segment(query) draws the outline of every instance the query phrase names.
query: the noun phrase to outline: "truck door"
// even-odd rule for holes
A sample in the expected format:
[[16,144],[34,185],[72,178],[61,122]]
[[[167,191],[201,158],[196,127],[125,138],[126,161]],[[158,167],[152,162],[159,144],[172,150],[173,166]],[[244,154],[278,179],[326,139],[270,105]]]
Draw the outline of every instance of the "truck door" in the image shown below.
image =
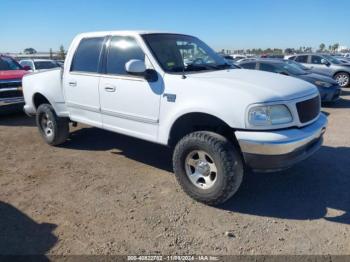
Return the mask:
[[99,127],[101,127],[102,123],[100,110],[99,91],[99,84],[100,78],[99,71],[104,41],[104,37],[95,37],[93,38],[85,38],[81,40],[72,59],[71,67],[65,70],[65,76],[63,80],[65,99],[70,114],[70,118],[75,121],[84,123]]
[[148,81],[142,76],[137,76],[128,74],[125,69],[125,64],[132,59],[136,59],[145,61],[147,68],[151,69],[152,65],[135,38],[131,36],[112,36],[109,42],[105,60],[105,71],[101,78],[99,86],[100,92],[100,99],[103,128],[152,141],[156,140],[158,131],[160,99],[163,92],[163,84],[160,77],[155,81]]

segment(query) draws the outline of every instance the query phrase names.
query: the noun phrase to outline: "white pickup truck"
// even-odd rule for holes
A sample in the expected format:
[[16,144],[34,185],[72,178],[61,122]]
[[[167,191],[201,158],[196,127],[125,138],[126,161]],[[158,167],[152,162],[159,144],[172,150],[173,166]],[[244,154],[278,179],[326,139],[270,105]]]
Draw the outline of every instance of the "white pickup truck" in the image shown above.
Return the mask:
[[210,205],[217,205],[229,199],[239,189],[245,170],[271,171],[285,169],[310,156],[321,146],[328,119],[320,111],[320,100],[317,88],[310,83],[291,77],[258,71],[239,69],[227,64],[225,60],[199,39],[188,35],[151,32],[113,31],[80,34],[73,41],[69,49],[63,69],[30,74],[24,77],[23,84],[25,103],[24,109],[28,115],[35,115],[39,131],[49,145],[58,145],[65,142],[69,135],[69,123],[82,123],[161,144],[173,148],[173,166],[176,177],[185,192],[195,199]]

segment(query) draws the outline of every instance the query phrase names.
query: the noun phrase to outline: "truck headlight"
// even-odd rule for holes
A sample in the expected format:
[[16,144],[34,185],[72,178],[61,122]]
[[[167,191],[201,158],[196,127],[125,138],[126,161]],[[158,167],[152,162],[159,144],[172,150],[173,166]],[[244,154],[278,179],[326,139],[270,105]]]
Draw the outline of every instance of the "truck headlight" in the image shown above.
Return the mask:
[[249,123],[254,126],[266,126],[284,124],[292,122],[293,118],[288,108],[284,105],[269,105],[267,106],[259,106],[253,107],[249,110],[248,119]]
[[316,81],[313,83],[317,86],[328,88],[332,86],[332,85],[333,84],[322,81]]

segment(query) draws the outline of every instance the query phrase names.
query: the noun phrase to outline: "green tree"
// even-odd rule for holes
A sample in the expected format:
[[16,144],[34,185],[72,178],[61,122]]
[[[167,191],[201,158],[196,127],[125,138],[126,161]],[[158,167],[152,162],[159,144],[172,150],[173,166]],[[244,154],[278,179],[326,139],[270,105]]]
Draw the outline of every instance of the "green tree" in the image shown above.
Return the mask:
[[286,48],[284,52],[286,54],[292,54],[296,53],[296,50],[293,48]]
[[35,54],[38,52],[33,48],[26,48],[26,50],[25,48],[23,52],[26,54]]

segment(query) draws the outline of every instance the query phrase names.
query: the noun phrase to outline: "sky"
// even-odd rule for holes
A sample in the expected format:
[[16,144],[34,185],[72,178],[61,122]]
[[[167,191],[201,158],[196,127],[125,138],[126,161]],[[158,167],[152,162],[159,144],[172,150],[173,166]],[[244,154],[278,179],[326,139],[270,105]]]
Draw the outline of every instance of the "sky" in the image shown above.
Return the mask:
[[203,40],[216,50],[226,49],[273,48],[281,48],[307,46],[318,47],[321,42],[327,45],[338,43],[350,47],[350,0],[200,0],[113,0],[0,0],[1,19],[0,26],[0,52],[21,52],[26,48],[31,47],[39,51],[58,50],[61,44],[67,49],[74,36],[79,33],[94,31],[125,30],[156,30],[190,34],[198,37]]

